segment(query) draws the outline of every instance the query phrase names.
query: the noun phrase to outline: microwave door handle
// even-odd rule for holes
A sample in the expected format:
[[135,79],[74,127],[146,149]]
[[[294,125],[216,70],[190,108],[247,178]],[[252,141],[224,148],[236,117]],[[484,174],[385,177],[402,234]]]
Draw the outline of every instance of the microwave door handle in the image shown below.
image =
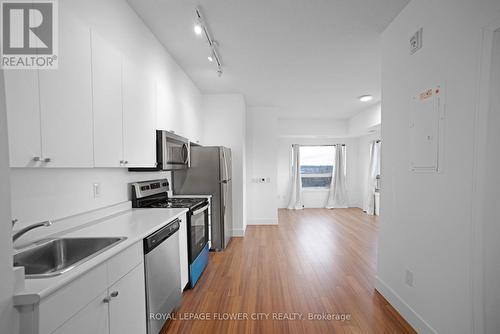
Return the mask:
[[182,147],[182,154],[183,162],[185,165],[188,161],[189,156],[189,152],[187,146],[187,144],[183,144]]
[[161,164],[162,162],[162,169],[165,169],[167,166],[169,162],[169,158],[167,142],[167,138],[164,131],[163,133],[162,131],[161,144],[162,142],[161,152],[160,152],[162,159]]
[[224,175],[222,181],[222,182],[227,181],[229,177],[228,174],[228,170],[226,158],[225,151],[222,147],[223,162],[224,168]]

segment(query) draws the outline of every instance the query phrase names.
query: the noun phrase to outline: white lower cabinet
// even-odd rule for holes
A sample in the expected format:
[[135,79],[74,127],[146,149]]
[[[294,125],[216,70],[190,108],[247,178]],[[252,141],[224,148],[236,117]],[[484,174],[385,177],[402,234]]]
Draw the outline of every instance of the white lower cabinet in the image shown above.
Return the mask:
[[146,334],[146,321],[145,288],[144,266],[141,264],[109,288],[109,322],[110,334],[121,334],[125,333]]
[[189,267],[188,252],[187,229],[187,218],[186,213],[180,217],[179,240],[179,252],[181,276],[181,292],[185,288],[189,280]]
[[96,334],[121,334],[125,333],[146,334],[146,318],[145,289],[144,268],[143,263],[141,263],[111,286],[103,293],[93,300],[76,314],[53,332],[53,334],[85,334],[89,333]]
[[20,312],[21,324],[20,334],[121,334],[125,333],[146,334],[146,306],[145,283],[142,240],[124,250],[43,299],[37,304],[17,307]]
[[55,334],[86,334],[90,333],[95,334],[107,334],[109,330],[108,305],[102,301],[107,297],[107,293],[103,293],[92,301],[83,309],[73,317],[52,333]]

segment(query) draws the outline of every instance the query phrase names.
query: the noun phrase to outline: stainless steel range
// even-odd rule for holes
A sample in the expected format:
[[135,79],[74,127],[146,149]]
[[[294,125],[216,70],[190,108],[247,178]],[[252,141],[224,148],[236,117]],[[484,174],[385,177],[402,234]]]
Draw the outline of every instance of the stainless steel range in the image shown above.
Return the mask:
[[208,256],[209,248],[208,244],[209,236],[209,229],[208,225],[209,219],[209,203],[207,198],[171,198],[168,196],[169,186],[167,179],[133,183],[132,200],[132,206],[135,208],[185,208],[189,209],[187,216],[187,231],[188,249],[189,271],[189,287],[194,287],[205,268],[208,263]]

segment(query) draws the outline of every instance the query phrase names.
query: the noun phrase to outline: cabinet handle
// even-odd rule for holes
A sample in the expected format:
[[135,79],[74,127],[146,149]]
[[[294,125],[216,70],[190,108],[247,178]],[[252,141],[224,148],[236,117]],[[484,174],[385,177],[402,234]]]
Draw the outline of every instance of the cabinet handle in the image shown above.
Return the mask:
[[126,162],[124,160],[120,160],[120,165],[122,165]]
[[103,300],[104,303],[109,303],[110,302],[110,298],[109,297],[105,297]]
[[41,160],[39,156],[35,156],[35,158],[34,156],[32,160],[36,162],[40,161]]
[[51,158],[47,158],[43,159],[43,162],[47,163],[51,161]]
[[118,296],[119,294],[119,292],[117,291],[112,292],[110,295],[112,296],[110,297],[114,297],[113,298]]

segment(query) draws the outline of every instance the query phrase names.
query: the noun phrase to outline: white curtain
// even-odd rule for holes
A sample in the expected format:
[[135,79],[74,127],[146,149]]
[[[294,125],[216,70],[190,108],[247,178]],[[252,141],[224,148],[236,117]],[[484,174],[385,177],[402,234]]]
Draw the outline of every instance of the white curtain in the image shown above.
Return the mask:
[[333,174],[326,206],[326,208],[330,209],[337,208],[348,208],[348,199],[346,187],[346,146],[339,144],[335,146],[335,151],[334,172]]
[[366,196],[364,200],[363,210],[368,214],[373,215],[375,214],[375,198],[376,178],[380,171],[380,151],[381,145],[380,141],[373,141],[370,145],[370,160],[366,190]]
[[292,147],[292,157],[291,161],[292,165],[292,173],[290,189],[290,198],[288,206],[288,209],[300,210],[303,209],[302,198],[302,185],[300,171],[300,146],[295,143]]

